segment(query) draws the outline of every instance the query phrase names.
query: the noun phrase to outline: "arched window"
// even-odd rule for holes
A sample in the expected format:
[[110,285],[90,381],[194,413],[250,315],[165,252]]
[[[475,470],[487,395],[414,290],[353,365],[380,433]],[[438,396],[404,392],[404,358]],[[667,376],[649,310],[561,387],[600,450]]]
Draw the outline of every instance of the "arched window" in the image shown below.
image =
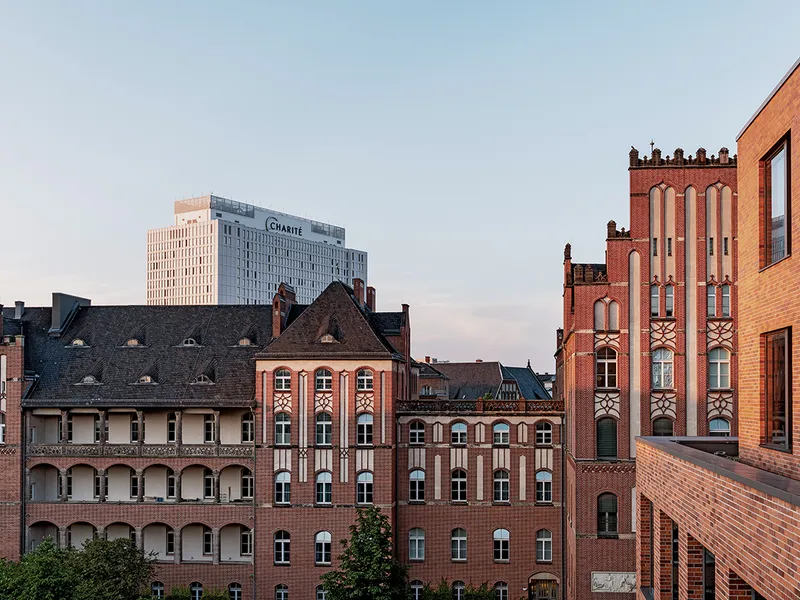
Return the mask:
[[363,472],[358,474],[357,479],[357,504],[370,505],[373,503],[373,474],[370,472]]
[[509,600],[508,589],[508,584],[505,582],[497,582],[494,587],[495,595],[495,600]]
[[456,502],[467,502],[467,480],[466,471],[459,469],[455,469],[451,475],[451,501]]
[[331,473],[327,471],[324,471],[317,474],[316,479],[316,504],[331,504],[332,500],[332,478]]
[[673,424],[672,420],[666,417],[661,417],[653,420],[653,436],[673,436]]
[[317,392],[321,392],[332,391],[332,374],[329,370],[325,369],[320,369],[316,371],[315,378],[315,388]]
[[[177,421],[175,413],[173,412],[168,414],[167,423],[167,443],[175,443],[177,438]],[[105,422],[108,423],[108,421]]]
[[279,369],[275,371],[274,378],[274,385],[275,391],[291,391],[291,373],[286,369]]
[[284,584],[280,584],[275,587],[275,600],[289,600],[288,586]]
[[495,561],[508,561],[510,557],[510,538],[508,530],[504,529],[496,529],[493,534],[493,556]]
[[670,284],[665,286],[665,317],[674,317],[674,286]]
[[419,421],[414,421],[409,424],[409,444],[425,444],[425,426],[423,422]]
[[708,283],[706,288],[707,292],[707,317],[711,318],[716,316],[716,287],[713,283]]
[[493,498],[494,502],[510,502],[510,484],[508,471],[502,470],[495,470],[493,476]]
[[247,468],[243,468],[241,472],[241,497],[244,499],[252,499],[254,494],[254,480],[253,475],[251,470]]
[[247,337],[244,337],[239,339],[237,343],[239,347],[240,346],[251,346],[253,343],[251,339]]
[[614,494],[608,493],[604,493],[599,496],[597,501],[598,511],[598,537],[615,537],[617,534],[617,498]]
[[193,383],[198,384],[210,384],[214,383],[210,376],[204,373],[199,375],[194,379]]
[[331,415],[325,412],[321,412],[316,415],[316,446],[330,446],[332,443],[332,419]]
[[237,583],[232,583],[228,585],[229,600],[242,600],[242,588],[241,584]]
[[619,304],[615,301],[611,301],[608,308],[609,312],[609,320],[608,329],[612,331],[619,331]]
[[418,469],[411,471],[409,478],[409,501],[414,502],[423,502],[425,499],[425,471]]
[[548,530],[544,529],[538,531],[536,535],[536,558],[537,562],[552,562],[552,533]]
[[187,347],[193,347],[198,345],[198,342],[193,338],[190,337],[183,340],[181,345]]
[[165,589],[163,582],[156,581],[151,584],[151,595],[154,600],[160,600],[164,598]]
[[316,534],[315,539],[315,564],[320,565],[326,565],[331,563],[331,543],[332,537],[329,531],[323,531]]
[[275,445],[290,445],[291,441],[291,417],[286,413],[280,412],[275,417]]
[[660,315],[659,300],[659,285],[651,285],[650,290],[650,309],[651,317],[657,317]]
[[598,350],[596,354],[596,377],[595,388],[617,388],[617,355],[616,351],[608,347],[603,347]]
[[467,427],[466,423],[460,422],[455,422],[451,427],[451,445],[465,445],[467,442]]
[[416,561],[422,561],[425,557],[425,534],[423,529],[419,528],[412,528],[409,532],[409,560]]
[[452,586],[452,600],[465,600],[465,587],[464,582],[460,581],[455,581]]
[[275,504],[290,504],[291,494],[290,495],[291,480],[291,476],[289,472],[285,471],[280,471],[275,478]]
[[598,419],[596,426],[596,449],[598,458],[617,458],[617,425],[615,419],[608,417]]
[[209,469],[205,468],[203,476],[203,482],[204,498],[209,499],[213,499],[215,496],[215,480],[213,472]]
[[730,353],[726,350],[722,348],[715,348],[709,352],[709,372],[708,376],[709,382],[709,389],[726,389],[730,388]]
[[673,353],[669,349],[663,348],[658,348],[652,352],[652,385],[653,389],[673,389]]
[[499,423],[495,423],[493,427],[493,445],[502,445],[504,446],[509,445],[510,439],[510,428],[508,423],[501,422]]
[[552,474],[547,471],[538,471],[536,474],[536,503],[552,503]]
[[327,600],[327,592],[324,587],[323,585],[318,585],[316,588],[316,600]]
[[290,564],[290,535],[288,531],[279,530],[274,535],[274,564]]
[[467,561],[467,533],[465,529],[461,528],[457,528],[451,531],[451,560],[456,561]]
[[731,313],[730,308],[730,286],[726,284],[726,285],[721,286],[722,298],[722,317],[730,317]]
[[729,436],[731,431],[730,424],[726,419],[720,418],[715,418],[710,421],[709,426],[709,434],[712,436]]
[[190,586],[190,596],[191,600],[201,600],[203,592],[203,587],[201,583],[197,582],[193,582]]
[[242,443],[253,443],[255,438],[255,423],[253,413],[248,411],[242,415],[241,422],[241,437]]
[[423,600],[423,595],[424,585],[422,581],[418,580],[414,580],[409,583],[410,591],[410,600]]
[[368,369],[362,369],[357,372],[357,391],[373,391],[373,372]]
[[372,445],[373,441],[373,415],[368,413],[363,413],[357,416],[357,445]]
[[552,424],[547,421],[540,421],[536,423],[536,445],[552,445]]
[[597,331],[602,331],[606,329],[605,318],[605,314],[606,306],[604,300],[598,300],[593,304],[593,309],[594,329]]

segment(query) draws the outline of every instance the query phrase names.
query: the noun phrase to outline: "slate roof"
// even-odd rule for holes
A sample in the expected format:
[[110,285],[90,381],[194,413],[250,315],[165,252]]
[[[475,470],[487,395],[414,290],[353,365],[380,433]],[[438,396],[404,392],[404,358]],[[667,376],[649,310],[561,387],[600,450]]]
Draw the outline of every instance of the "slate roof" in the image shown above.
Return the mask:
[[[373,313],[359,304],[350,287],[337,281],[331,283],[312,303],[291,319],[287,319],[288,327],[262,351],[258,353],[258,358],[311,357],[353,358],[363,357],[405,359],[385,337],[400,334],[399,328],[405,321],[404,313]],[[332,336],[333,341],[328,343],[322,341],[324,336]],[[289,317],[293,316],[291,309]]]
[[522,397],[529,400],[550,399],[550,395],[545,388],[535,373],[528,367],[503,367],[504,378],[517,380],[520,391]]
[[438,370],[430,363],[414,361],[414,366],[418,367],[420,377],[440,377],[438,378],[448,379],[448,377]]
[[[134,405],[139,406],[250,406],[255,395],[254,355],[271,337],[271,306],[229,306],[82,306],[59,338],[50,335],[52,308],[25,308],[21,321],[13,321],[14,307],[3,309],[5,333],[21,327],[25,340],[25,374],[35,379],[23,402],[27,406],[91,405],[96,406]],[[209,384],[191,383],[200,374],[206,374],[213,382]],[[150,375],[156,383],[142,384],[136,383],[142,375]],[[99,384],[80,384],[86,375],[93,375]],[[189,336],[198,344],[187,348],[180,344]],[[84,340],[86,347],[71,347],[71,341],[77,338]],[[238,343],[244,336],[251,340],[252,345],[241,347]],[[136,338],[141,345],[130,347],[125,345],[130,338]]]
[[450,379],[450,399],[476,399],[490,394],[495,398],[499,397],[500,386],[504,380],[513,380],[517,382],[521,397],[527,400],[539,400],[550,399],[549,395],[531,369],[527,367],[506,367],[496,360],[487,362],[451,363],[436,363],[436,369]]

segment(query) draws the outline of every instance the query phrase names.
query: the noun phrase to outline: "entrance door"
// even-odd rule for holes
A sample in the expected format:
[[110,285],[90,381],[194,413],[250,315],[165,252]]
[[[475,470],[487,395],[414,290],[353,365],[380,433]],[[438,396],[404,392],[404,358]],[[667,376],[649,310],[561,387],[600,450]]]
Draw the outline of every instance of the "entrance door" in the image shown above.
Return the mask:
[[558,584],[556,581],[548,580],[532,581],[529,584],[529,600],[557,600],[558,588]]

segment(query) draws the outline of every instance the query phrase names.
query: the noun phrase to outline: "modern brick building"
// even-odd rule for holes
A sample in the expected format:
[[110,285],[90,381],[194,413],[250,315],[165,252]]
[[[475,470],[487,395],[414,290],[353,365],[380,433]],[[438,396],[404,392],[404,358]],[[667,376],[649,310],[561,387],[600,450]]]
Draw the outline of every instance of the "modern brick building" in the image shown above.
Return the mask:
[[[411,360],[409,307],[397,312],[376,312],[374,291],[357,278],[352,288],[335,281],[310,305],[298,303],[292,287],[281,285],[270,306],[91,306],[90,300],[54,293],[52,306],[2,308],[0,358],[2,371],[0,508],[7,533],[0,542],[0,556],[15,559],[47,537],[76,546],[93,537],[128,537],[158,557],[154,596],[177,584],[191,585],[194,599],[212,587],[227,589],[232,600],[324,599],[319,576],[335,566],[357,506],[376,504],[391,517],[398,556],[409,563],[414,597],[425,583],[452,582],[456,600],[463,600],[464,583],[495,585],[499,600],[511,600],[527,594],[535,600],[558,599],[562,558],[560,437],[562,406],[531,386],[539,383],[528,368],[511,377],[518,387],[496,397],[419,396],[422,365]],[[488,388],[499,390],[506,380],[496,362],[484,364],[494,371]]]
[[800,64],[799,60],[749,121],[738,137],[739,328],[738,437],[724,440],[703,437],[641,438],[637,441],[637,479],[638,514],[637,553],[638,599],[779,600],[800,598],[800,379],[800,346],[793,338],[800,325],[800,301],[795,287],[800,276],[800,266],[792,252],[793,231],[800,231],[800,214],[791,210],[793,192],[800,188],[800,169],[791,169],[793,163],[800,164],[798,125],[800,121]]
[[566,403],[565,457],[566,599],[575,600],[631,598],[635,580],[635,534],[636,436],[644,435],[729,435],[737,430],[737,249],[737,200],[736,159],[724,148],[714,157],[701,148],[691,157],[678,148],[672,157],[663,157],[658,149],[642,159],[634,148],[630,153],[630,230],[618,229],[615,221],[608,222],[605,263],[574,263],[569,243],[564,254],[563,330],[558,332],[556,397]]

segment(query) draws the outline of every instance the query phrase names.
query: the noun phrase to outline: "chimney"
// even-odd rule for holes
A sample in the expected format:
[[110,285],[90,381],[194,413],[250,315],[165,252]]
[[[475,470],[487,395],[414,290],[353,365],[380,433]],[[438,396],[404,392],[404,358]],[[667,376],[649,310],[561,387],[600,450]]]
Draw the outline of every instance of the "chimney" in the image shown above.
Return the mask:
[[476,359],[475,363],[476,362],[477,363],[481,363],[483,362],[482,359]]
[[431,357],[429,356],[425,356],[425,363],[430,364],[431,362]]
[[616,237],[616,223],[614,220],[610,220],[607,224],[607,239],[611,239]]
[[723,146],[720,150],[719,156],[720,160],[720,164],[729,164],[730,160],[729,153],[729,149]]
[[376,291],[374,287],[368,286],[366,289],[366,303],[367,307],[370,311],[375,312],[376,310]]
[[22,301],[15,301],[15,306],[14,319],[18,320],[21,319],[24,313],[24,302]]
[[355,298],[360,306],[363,307],[365,302],[365,296],[364,281],[359,278],[353,278],[353,290]]
[[273,299],[272,310],[272,337],[277,339],[282,331],[283,320],[281,312],[282,299],[278,292],[276,293]]

